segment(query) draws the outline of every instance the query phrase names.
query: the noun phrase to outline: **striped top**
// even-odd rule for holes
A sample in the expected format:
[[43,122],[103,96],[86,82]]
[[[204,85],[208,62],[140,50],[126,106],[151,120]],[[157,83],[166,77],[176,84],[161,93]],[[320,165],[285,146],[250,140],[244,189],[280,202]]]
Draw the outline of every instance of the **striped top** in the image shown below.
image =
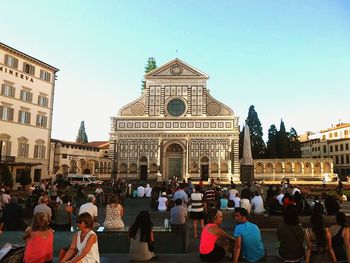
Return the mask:
[[203,194],[199,192],[196,192],[191,194],[191,202],[192,206],[191,211],[194,212],[202,212],[204,211],[204,207]]
[[210,189],[205,192],[206,200],[207,201],[214,201],[215,199],[215,191],[212,189]]

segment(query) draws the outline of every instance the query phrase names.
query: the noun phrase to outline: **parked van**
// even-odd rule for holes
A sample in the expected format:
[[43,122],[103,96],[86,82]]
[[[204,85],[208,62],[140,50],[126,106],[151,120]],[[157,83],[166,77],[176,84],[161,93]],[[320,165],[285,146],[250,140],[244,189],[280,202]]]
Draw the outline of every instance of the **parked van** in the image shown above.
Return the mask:
[[102,184],[102,181],[98,180],[97,179],[96,177],[90,174],[68,174],[67,179],[70,183],[72,185],[98,185]]

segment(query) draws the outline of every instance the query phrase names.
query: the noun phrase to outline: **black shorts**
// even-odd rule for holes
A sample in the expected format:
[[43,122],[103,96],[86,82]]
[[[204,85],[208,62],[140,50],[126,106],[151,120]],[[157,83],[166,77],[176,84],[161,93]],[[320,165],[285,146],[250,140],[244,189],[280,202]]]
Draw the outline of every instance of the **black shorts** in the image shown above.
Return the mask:
[[209,262],[217,262],[221,260],[225,257],[225,252],[224,248],[216,244],[215,243],[214,248],[209,254],[200,254],[200,257],[202,261]]
[[192,219],[196,220],[200,220],[204,219],[205,216],[204,211],[200,212],[193,212],[191,211],[189,216],[191,220]]

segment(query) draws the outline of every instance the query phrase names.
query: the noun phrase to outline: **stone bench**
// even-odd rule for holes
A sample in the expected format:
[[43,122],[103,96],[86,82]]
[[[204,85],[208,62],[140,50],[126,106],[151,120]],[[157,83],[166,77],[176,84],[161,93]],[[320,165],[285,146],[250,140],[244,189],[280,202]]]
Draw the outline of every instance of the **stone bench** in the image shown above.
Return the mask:
[[[177,232],[166,230],[162,227],[155,227],[153,228],[155,243],[154,241],[155,253],[172,254],[176,254],[185,253],[188,251],[189,243],[189,232],[187,231]],[[99,246],[99,250],[101,254],[122,253],[129,253],[129,243],[128,231],[126,227],[121,230],[115,230],[117,231],[109,230],[100,232],[98,231],[96,232],[98,237]]]

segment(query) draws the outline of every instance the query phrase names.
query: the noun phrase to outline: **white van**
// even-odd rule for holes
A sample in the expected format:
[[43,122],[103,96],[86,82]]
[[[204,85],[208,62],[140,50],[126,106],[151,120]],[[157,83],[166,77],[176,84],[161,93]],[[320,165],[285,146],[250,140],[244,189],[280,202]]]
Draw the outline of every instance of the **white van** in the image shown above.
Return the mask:
[[96,177],[90,174],[68,174],[67,179],[70,183],[72,185],[93,185],[91,184],[97,185],[101,185],[102,183],[103,182],[99,180],[98,181]]

